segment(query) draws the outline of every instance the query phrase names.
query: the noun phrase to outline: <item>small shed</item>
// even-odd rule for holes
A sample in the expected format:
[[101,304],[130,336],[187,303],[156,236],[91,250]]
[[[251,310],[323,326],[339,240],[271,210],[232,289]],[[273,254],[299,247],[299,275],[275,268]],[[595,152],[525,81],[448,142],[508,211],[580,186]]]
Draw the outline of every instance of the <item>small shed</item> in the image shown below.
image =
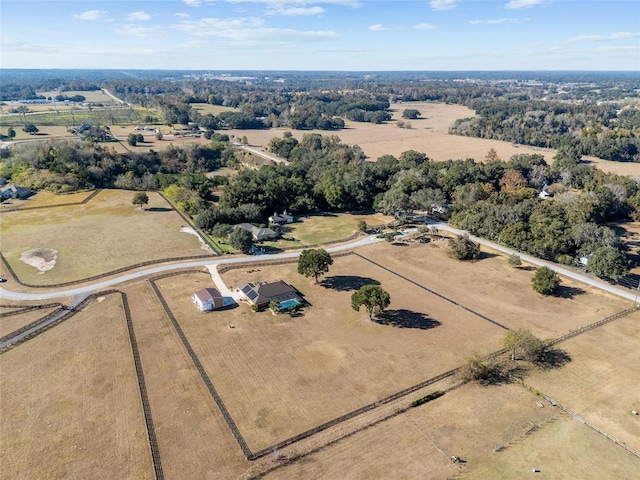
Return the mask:
[[194,303],[196,304],[201,311],[209,311],[223,307],[223,297],[217,289],[213,288],[204,288],[194,293],[193,298]]

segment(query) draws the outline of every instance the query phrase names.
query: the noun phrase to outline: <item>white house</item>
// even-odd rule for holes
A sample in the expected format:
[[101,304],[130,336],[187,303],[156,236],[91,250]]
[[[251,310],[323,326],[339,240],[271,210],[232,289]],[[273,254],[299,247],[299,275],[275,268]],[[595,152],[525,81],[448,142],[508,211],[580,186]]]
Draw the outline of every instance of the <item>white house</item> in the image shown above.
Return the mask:
[[271,229],[267,228],[263,228],[247,223],[243,223],[235,226],[237,228],[241,228],[250,232],[256,241],[261,241],[265,239],[277,237],[277,233]]
[[193,298],[192,296],[194,302],[198,307],[201,311],[210,311],[223,306],[223,297],[217,289],[213,288],[204,288],[194,293]]
[[270,223],[279,225],[293,223],[294,219],[293,215],[289,214],[285,209],[281,215],[276,212],[271,216],[268,219]]

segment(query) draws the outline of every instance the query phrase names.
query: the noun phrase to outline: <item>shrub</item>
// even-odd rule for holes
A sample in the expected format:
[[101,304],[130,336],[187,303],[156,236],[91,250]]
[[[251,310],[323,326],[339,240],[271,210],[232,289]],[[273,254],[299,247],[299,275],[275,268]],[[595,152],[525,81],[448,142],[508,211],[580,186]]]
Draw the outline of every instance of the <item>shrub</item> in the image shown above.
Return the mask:
[[523,264],[522,263],[520,256],[514,253],[515,254],[510,255],[507,260],[509,265],[515,268],[519,267]]
[[560,283],[560,278],[556,272],[547,267],[541,267],[536,269],[534,276],[532,278],[532,285],[535,291],[544,295],[549,295],[554,294]]
[[453,257],[459,260],[467,260],[478,259],[480,256],[480,245],[470,239],[467,234],[461,234],[449,240],[450,252]]

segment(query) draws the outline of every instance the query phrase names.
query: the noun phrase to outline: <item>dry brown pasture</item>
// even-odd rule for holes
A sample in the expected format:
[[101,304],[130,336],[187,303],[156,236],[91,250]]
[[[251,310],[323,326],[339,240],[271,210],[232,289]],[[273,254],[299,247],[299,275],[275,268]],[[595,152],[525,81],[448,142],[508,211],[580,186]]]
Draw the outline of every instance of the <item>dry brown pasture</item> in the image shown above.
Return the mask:
[[[346,121],[346,128],[336,132],[330,132],[317,130],[305,131],[277,128],[265,130],[230,130],[223,132],[238,137],[246,136],[250,144],[266,149],[270,138],[281,137],[285,131],[289,131],[299,140],[307,133],[317,133],[323,135],[336,135],[345,143],[359,145],[370,160],[375,160],[386,153],[398,157],[403,151],[414,150],[422,152],[435,161],[440,161],[472,158],[481,162],[492,147],[501,159],[506,160],[517,154],[542,154],[548,163],[552,163],[555,150],[514,144],[509,142],[451,135],[446,132],[456,119],[474,117],[476,112],[464,106],[424,102],[408,102],[392,105],[392,121],[380,125],[358,122]],[[606,161],[593,157],[587,158],[601,170],[622,175],[640,176],[640,168],[639,164]],[[415,108],[421,112],[423,118],[410,121],[412,129],[400,129],[395,122],[402,119],[402,111],[407,108]]]
[[111,294],[54,328],[23,344],[14,347],[0,356],[0,433],[0,460],[3,478],[123,478],[152,479],[153,471],[133,360],[120,298]]
[[[536,397],[524,388],[514,385],[504,385],[484,387],[474,384],[468,384],[446,393],[443,397],[368,428],[338,442],[312,453],[295,463],[276,469],[264,478],[271,479],[295,479],[299,478],[320,479],[328,478],[373,479],[399,478],[414,479],[438,479],[453,478],[473,470],[507,452],[494,453],[495,447],[521,440],[532,425],[539,425],[550,421],[558,412],[550,408],[540,409],[536,404]],[[454,464],[449,460],[452,455],[460,457],[466,463]]]
[[527,383],[565,406],[634,449],[640,452],[640,417],[631,414],[633,410],[640,411],[640,398],[637,386],[640,357],[640,311],[573,338],[557,346],[568,353],[572,360],[564,368],[550,372],[535,372],[526,379]]
[[[359,249],[358,255],[339,256],[321,285],[296,273],[296,264],[235,268],[221,275],[229,287],[248,281],[287,280],[299,289],[311,304],[300,317],[251,312],[246,304],[227,310],[200,314],[190,299],[194,291],[213,284],[205,270],[158,279],[156,283],[253,452],[459,365],[470,353],[485,353],[499,349],[505,330],[377,266],[371,260],[508,327],[529,328],[541,337],[553,337],[628,307],[625,303],[592,290],[557,299],[541,298],[530,289],[531,271],[510,269],[502,256],[489,256],[475,263],[460,263],[448,257],[442,244],[389,245],[385,243]],[[37,477],[95,478],[107,471],[109,478],[150,478],[153,474],[121,301],[111,294],[68,321],[0,356],[0,404],[2,408],[0,460]],[[574,471],[606,476],[605,455],[616,460],[614,472],[631,473],[636,459],[599,435],[581,432],[557,408],[538,408],[536,395],[519,385],[464,385],[425,405],[347,434],[328,444],[308,450],[303,445],[282,449],[285,455],[308,452],[289,465],[274,468],[263,478],[452,478],[519,478],[536,465],[547,478],[571,478]],[[165,478],[252,478],[258,464],[246,461],[147,280],[140,280],[121,286],[128,295]],[[639,409],[632,403],[633,366],[637,364],[638,313],[558,345],[574,359],[562,369],[531,374],[524,380],[579,412],[592,410],[607,431],[638,436],[636,430],[615,431],[619,419],[608,411]],[[351,288],[376,280],[392,294],[389,321],[404,322],[404,327],[368,321],[364,311],[356,313],[350,307]],[[622,376],[617,380],[615,352],[631,350]],[[454,466],[448,456],[459,455],[466,463]],[[101,462],[112,464],[123,470],[101,468]],[[599,463],[590,471],[579,462]],[[497,445],[507,445],[506,450],[494,454]],[[405,406],[418,393],[403,398]],[[598,370],[600,357],[608,368]],[[561,445],[567,455],[556,455]],[[570,396],[574,382],[579,390]],[[534,425],[542,426],[525,436]],[[359,421],[367,426],[367,414]]]
[[[451,300],[509,327],[528,328],[541,337],[552,337],[592,322],[625,308],[624,303],[595,292],[586,291],[573,298],[546,299],[533,293],[530,286],[531,272],[520,270],[511,273],[502,257],[493,257],[465,266],[449,258],[442,248],[423,245],[397,247],[384,244],[358,250],[365,259],[355,255],[337,258],[324,284],[315,285],[313,281],[297,275],[295,264],[230,270],[222,275],[228,287],[248,281],[269,281],[281,278],[289,281],[300,290],[311,304],[299,318],[265,312],[253,314],[246,304],[235,309],[205,314],[197,312],[189,296],[210,281],[202,273],[200,283],[178,277],[159,280],[158,285],[252,450],[260,449],[459,365],[471,353],[485,354],[499,349],[505,331],[494,324],[367,261],[372,259]],[[352,287],[378,281],[390,292],[392,301],[387,325],[367,321],[365,312],[354,313],[349,306]],[[451,282],[462,277],[465,281]]]
[[[192,303],[190,295],[203,286],[175,277],[159,280],[158,285],[252,451],[257,451],[457,366],[464,354],[470,350],[492,351],[502,335],[500,329],[463,311],[451,315],[451,305],[435,300],[426,311],[419,299],[421,292],[411,284],[399,282],[383,271],[370,272],[371,278],[352,276],[354,271],[366,271],[367,267],[357,256],[336,260],[332,272],[339,282],[345,282],[340,291],[335,291],[296,274],[295,265],[261,268],[259,272],[230,271],[223,276],[228,285],[250,280],[287,279],[301,291],[312,305],[298,318],[282,315],[274,316],[270,312],[252,313],[247,305],[211,314],[200,314]],[[351,310],[349,284],[376,280],[384,284],[399,307],[390,311],[394,318],[407,321],[407,329],[369,322],[364,312],[357,313]],[[454,338],[452,349],[441,348],[442,343]]]
[[[540,429],[527,436],[523,440],[508,447],[505,451],[488,455],[476,468],[469,466],[468,472],[459,478],[466,480],[507,480],[531,477],[548,480],[570,480],[633,479],[638,477],[638,465],[639,459],[603,436],[567,415],[562,415],[557,420],[544,424]],[[532,472],[533,468],[538,469],[536,473]]]
[[[158,301],[148,281],[142,280],[122,287],[127,293],[140,353],[165,479],[193,479],[204,478],[218,480],[236,478],[248,468],[249,462],[245,459],[180,340]],[[178,285],[183,282],[189,285],[210,286],[211,282],[202,274],[173,276]]]
[[46,191],[40,191],[30,197],[25,199],[10,199],[5,201],[0,204],[0,213],[4,210],[11,209],[42,207],[50,207],[64,204],[75,203],[80,203],[89,197],[93,192],[90,191],[65,194],[56,194]]
[[[2,233],[2,253],[21,280],[28,284],[47,285],[89,277],[148,260],[206,254],[196,236],[180,232],[185,222],[162,197],[152,192],[148,193],[150,201],[145,210],[131,204],[133,192],[114,190],[103,190],[86,204],[43,209],[8,212],[3,213],[0,224]],[[42,274],[35,268],[18,260],[22,253],[33,248],[53,249],[58,251],[58,258],[54,268]]]

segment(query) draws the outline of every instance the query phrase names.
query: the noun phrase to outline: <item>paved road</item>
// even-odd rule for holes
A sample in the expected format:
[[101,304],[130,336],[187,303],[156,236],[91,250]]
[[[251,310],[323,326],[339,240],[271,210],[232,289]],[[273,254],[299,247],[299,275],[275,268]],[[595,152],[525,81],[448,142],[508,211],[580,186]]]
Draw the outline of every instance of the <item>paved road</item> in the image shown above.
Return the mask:
[[277,156],[240,143],[234,142],[230,142],[235,146],[239,148],[247,151],[263,158],[279,163],[289,164],[288,161]]
[[[143,277],[183,268],[194,268],[212,265],[247,263],[263,260],[271,260],[293,258],[299,257],[300,252],[288,252],[257,258],[253,256],[210,259],[197,261],[183,262],[157,266],[80,287],[64,290],[44,292],[28,293],[12,292],[6,288],[7,282],[0,287],[0,299],[15,300],[47,300],[65,297],[74,297],[73,305],[79,303],[80,299],[93,292]],[[638,301],[638,291],[627,290],[607,283],[584,273],[539,259],[516,251],[487,240],[470,235],[471,239],[492,249],[508,254],[517,253],[523,261],[540,266],[546,266],[564,276],[578,281],[631,301]],[[333,247],[327,248],[327,252],[336,252],[348,250],[383,241],[374,235],[365,237],[353,242]],[[444,223],[430,223],[439,229],[457,234],[467,233]],[[408,234],[415,233],[414,229],[405,233]]]
[[[195,261],[183,262],[157,266],[91,284],[65,290],[45,292],[28,293],[12,292],[6,288],[7,282],[0,289],[0,298],[10,300],[46,300],[65,297],[74,297],[73,305],[77,304],[83,297],[93,292],[114,286],[121,283],[147,276],[183,268],[194,268],[212,265],[246,263],[251,263],[255,261],[295,258],[299,256],[300,252],[290,252],[258,257],[253,256],[235,257],[224,257]],[[347,250],[382,241],[374,236],[368,236],[353,242],[325,249],[329,252],[335,252]]]

